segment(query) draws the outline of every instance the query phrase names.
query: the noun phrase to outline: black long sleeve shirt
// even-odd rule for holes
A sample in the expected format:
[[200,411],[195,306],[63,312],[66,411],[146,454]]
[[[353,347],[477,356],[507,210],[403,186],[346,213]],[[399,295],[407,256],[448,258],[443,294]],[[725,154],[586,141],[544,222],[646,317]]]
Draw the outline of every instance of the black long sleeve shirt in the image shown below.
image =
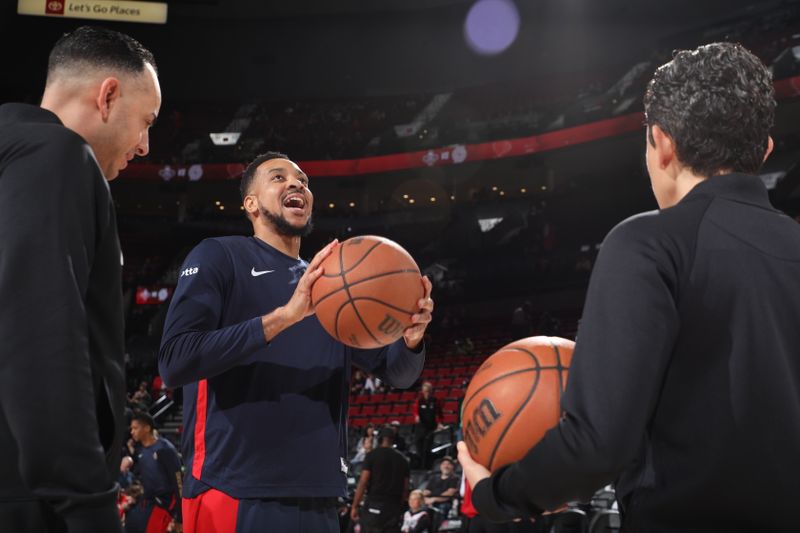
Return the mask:
[[115,532],[122,528],[115,508],[125,395],[124,382],[124,339],[121,285],[121,254],[109,188],[90,147],[79,135],[64,127],[53,113],[38,107],[21,104],[7,104],[0,107],[0,333],[0,501],[45,501],[62,517],[69,532]]
[[796,507],[800,493],[800,225],[771,207],[765,187],[757,177],[729,174],[702,181],[674,207],[630,218],[615,228],[605,240],[592,275],[562,407],[567,415],[521,460],[499,470],[475,487],[474,504],[481,514],[497,522],[552,509],[570,500],[588,499],[597,488],[615,480],[625,531],[667,532],[688,531],[797,531]]

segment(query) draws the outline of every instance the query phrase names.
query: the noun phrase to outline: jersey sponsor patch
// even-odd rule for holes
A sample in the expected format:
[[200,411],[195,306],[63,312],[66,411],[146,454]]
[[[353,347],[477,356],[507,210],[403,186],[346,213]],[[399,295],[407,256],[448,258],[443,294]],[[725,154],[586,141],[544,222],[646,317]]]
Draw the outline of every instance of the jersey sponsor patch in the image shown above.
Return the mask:
[[179,277],[186,277],[197,274],[199,271],[199,267],[189,267],[182,270]]

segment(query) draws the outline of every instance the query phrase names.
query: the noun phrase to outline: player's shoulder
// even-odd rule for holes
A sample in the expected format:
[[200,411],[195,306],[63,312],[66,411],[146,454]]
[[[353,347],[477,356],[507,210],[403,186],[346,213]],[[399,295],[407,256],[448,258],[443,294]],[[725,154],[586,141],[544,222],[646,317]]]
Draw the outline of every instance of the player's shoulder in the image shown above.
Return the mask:
[[173,443],[167,439],[162,437],[163,438],[159,438],[157,442],[160,448],[166,450],[177,453],[177,450]]
[[704,214],[707,203],[706,198],[698,197],[696,198],[689,198],[669,208],[644,212],[632,216],[619,223],[609,232],[605,242],[613,242],[632,245],[647,243],[651,244],[657,242],[672,242],[693,239]]

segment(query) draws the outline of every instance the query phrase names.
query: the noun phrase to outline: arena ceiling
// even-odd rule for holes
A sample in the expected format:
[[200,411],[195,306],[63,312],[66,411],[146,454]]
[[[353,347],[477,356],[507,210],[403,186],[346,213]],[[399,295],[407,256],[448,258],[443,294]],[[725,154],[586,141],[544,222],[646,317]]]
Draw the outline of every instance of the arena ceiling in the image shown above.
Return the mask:
[[[480,56],[465,46],[464,21],[473,0],[296,0],[280,2],[273,0],[171,0],[167,25],[105,24],[136,36],[157,54],[166,99],[215,100],[238,100],[250,98],[317,98],[441,92],[482,83],[537,78],[546,83],[563,75],[586,74],[605,69],[620,75],[655,49],[697,44],[680,40],[681,34],[734,26],[737,22],[797,4],[800,0],[676,0],[666,1],[648,0],[516,0],[521,20],[519,35],[507,52],[491,57]],[[47,52],[57,37],[85,21],[16,15],[15,0],[4,0],[0,6],[0,45],[5,75],[0,76],[0,99],[36,99],[43,83]],[[708,39],[719,39],[723,34],[711,34]],[[276,72],[286,81],[276,82]]]

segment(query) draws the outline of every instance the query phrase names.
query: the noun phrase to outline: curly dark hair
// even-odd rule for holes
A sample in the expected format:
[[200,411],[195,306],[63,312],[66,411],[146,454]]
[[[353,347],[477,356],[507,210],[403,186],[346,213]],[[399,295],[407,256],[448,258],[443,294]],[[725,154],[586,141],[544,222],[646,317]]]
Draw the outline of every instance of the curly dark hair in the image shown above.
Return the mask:
[[654,145],[651,126],[657,125],[673,140],[679,161],[698,175],[707,177],[728,171],[754,174],[759,171],[767,149],[769,132],[773,124],[776,105],[771,73],[759,59],[739,44],[721,42],[705,45],[691,51],[684,50],[676,52],[672,61],[658,68],[648,85],[644,100],[649,142]]

